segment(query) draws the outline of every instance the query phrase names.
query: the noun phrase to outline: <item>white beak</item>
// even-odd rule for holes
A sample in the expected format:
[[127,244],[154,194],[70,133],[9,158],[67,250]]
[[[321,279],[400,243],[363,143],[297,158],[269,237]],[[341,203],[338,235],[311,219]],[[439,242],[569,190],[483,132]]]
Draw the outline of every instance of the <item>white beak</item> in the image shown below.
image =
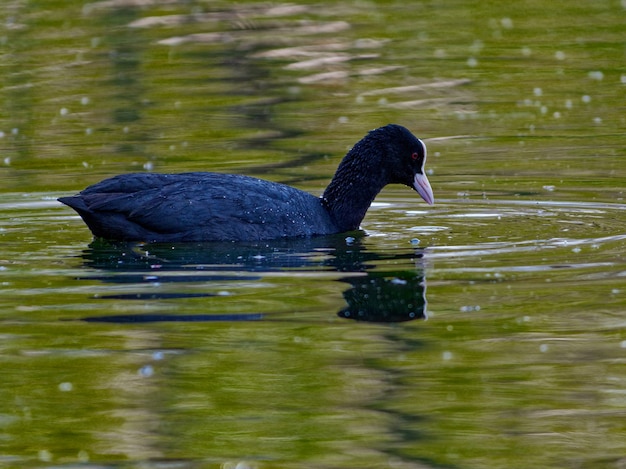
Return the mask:
[[434,195],[430,184],[428,179],[426,175],[419,173],[415,175],[413,185],[414,188],[428,205],[434,205]]

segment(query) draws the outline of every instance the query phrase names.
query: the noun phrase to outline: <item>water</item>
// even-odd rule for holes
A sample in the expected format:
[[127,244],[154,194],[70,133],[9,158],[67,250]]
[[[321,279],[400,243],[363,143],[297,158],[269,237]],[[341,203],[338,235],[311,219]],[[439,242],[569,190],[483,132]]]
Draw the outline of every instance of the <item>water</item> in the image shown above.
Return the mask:
[[[623,6],[617,2],[508,4],[481,2],[275,4],[182,2],[156,3],[97,2],[78,6],[10,1],[0,7],[4,53],[0,83],[0,338],[0,467],[209,467],[232,468],[311,467],[616,468],[625,465],[626,436],[625,231],[624,101]],[[103,178],[123,172],[208,170],[244,173],[286,183],[320,194],[344,152],[370,129],[390,122],[403,123],[427,143],[429,175],[437,202],[430,208],[405,187],[385,188],[363,222],[364,232],[319,239],[237,245],[114,245],[94,242],[78,216],[55,201]]]

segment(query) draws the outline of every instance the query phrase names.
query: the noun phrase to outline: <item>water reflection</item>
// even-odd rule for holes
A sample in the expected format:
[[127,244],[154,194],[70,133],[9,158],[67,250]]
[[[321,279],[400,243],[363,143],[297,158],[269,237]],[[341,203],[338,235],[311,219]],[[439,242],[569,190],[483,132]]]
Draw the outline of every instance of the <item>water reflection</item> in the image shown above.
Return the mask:
[[[362,244],[363,234],[359,233],[357,237],[334,236],[258,243],[154,244],[114,244],[96,240],[82,255],[85,266],[103,273],[84,275],[81,279],[97,280],[109,284],[137,285],[138,291],[113,292],[97,296],[98,299],[119,300],[161,300],[221,296],[224,292],[187,292],[186,287],[195,282],[204,282],[209,285],[223,283],[261,282],[269,274],[288,277],[328,272],[330,281],[340,281],[350,286],[342,293],[347,305],[337,313],[339,317],[372,322],[399,322],[426,318],[425,278],[421,261],[424,253],[418,249],[379,253],[370,251]],[[188,315],[166,314],[130,314],[89,317],[84,320],[110,322],[200,321],[228,321],[268,319],[268,314],[246,312],[234,314],[210,314]],[[141,289],[146,285],[176,285],[177,291],[152,290],[147,293]],[[390,271],[376,269],[377,264],[389,262],[401,267]],[[331,273],[341,273],[341,277],[335,278]]]

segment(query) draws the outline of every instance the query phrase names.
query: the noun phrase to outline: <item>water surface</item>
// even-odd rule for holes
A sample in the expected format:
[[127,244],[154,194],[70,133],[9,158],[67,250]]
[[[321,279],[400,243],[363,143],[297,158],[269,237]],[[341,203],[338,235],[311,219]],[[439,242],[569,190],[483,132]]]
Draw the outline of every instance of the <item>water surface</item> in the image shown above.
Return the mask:
[[[618,2],[556,3],[437,2],[239,3],[105,1],[78,5],[15,1],[2,5],[0,103],[0,364],[0,466],[17,467],[424,468],[623,467],[626,458],[625,205],[625,86],[623,5]],[[369,130],[393,121],[408,127],[427,142],[429,175],[437,202],[430,208],[406,187],[385,188],[363,222],[363,231],[325,238],[231,245],[113,245],[94,241],[77,215],[55,201],[105,177],[124,172],[207,170],[251,174],[321,194],[342,155]]]

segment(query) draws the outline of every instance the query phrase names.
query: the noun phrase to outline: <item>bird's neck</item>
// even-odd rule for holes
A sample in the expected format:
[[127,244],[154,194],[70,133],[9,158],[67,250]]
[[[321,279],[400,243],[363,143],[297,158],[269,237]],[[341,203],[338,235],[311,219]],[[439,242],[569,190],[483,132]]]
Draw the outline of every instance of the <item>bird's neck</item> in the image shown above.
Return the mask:
[[341,231],[350,231],[358,229],[366,213],[374,199],[386,184],[385,177],[382,173],[381,167],[376,158],[372,159],[372,149],[368,148],[369,158],[364,157],[364,149],[357,145],[346,155],[340,164],[332,180],[322,196],[322,202]]

